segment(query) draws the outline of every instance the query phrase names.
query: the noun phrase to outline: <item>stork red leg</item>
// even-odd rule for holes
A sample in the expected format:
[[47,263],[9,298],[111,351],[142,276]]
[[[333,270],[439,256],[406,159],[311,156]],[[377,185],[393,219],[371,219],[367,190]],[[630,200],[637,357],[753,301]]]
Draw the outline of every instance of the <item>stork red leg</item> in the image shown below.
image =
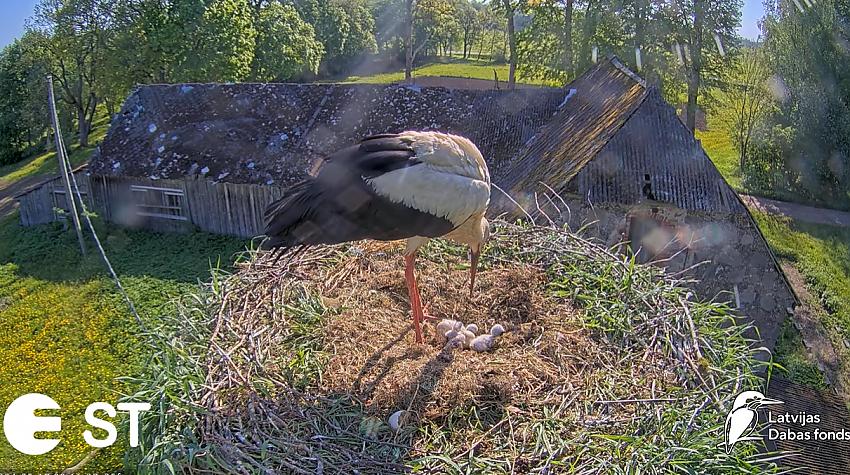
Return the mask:
[[414,254],[404,255],[405,263],[405,278],[407,285],[413,315],[415,339],[416,343],[422,343],[421,324],[424,315],[414,273]]

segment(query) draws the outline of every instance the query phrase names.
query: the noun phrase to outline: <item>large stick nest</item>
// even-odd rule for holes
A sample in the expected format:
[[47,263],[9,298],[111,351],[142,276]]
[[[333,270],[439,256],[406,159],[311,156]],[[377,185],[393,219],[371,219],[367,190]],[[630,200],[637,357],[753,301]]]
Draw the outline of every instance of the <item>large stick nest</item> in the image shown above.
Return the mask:
[[[715,424],[728,396],[752,375],[745,359],[733,368],[725,358],[731,348],[748,354],[741,331],[719,307],[695,305],[677,280],[565,231],[499,223],[485,254],[474,296],[468,294],[468,267],[465,250],[437,241],[419,256],[417,272],[422,298],[433,316],[457,319],[486,329],[499,322],[507,328],[494,349],[482,353],[444,347],[435,340],[433,323],[425,324],[425,344],[414,343],[399,243],[364,242],[343,246],[319,247],[280,258],[260,253],[211,286],[213,296],[200,313],[207,315],[206,353],[192,360],[203,365],[204,384],[188,397],[205,414],[195,428],[199,453],[188,466],[238,472],[287,473],[390,473],[417,469],[442,472],[466,470],[524,472],[577,464],[601,470],[616,460],[617,441],[599,442],[592,434],[643,435],[664,425],[686,438],[705,417]],[[642,457],[663,457],[664,444],[656,440]],[[394,432],[386,422],[395,411],[403,411],[400,429]],[[668,463],[681,442],[671,442]],[[666,421],[669,410],[684,420]]]

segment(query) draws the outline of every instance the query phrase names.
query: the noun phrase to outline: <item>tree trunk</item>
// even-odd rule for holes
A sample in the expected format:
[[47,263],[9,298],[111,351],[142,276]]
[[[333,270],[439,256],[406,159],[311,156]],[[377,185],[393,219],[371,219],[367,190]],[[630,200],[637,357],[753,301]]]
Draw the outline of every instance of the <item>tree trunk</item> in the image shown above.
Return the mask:
[[509,53],[509,73],[507,89],[515,89],[517,60],[516,53],[517,48],[514,19],[514,9],[509,0],[503,0],[506,9],[507,25],[507,30]]
[[409,83],[412,81],[413,60],[413,18],[414,0],[406,0],[405,23],[405,81]]
[[79,141],[79,145],[82,149],[89,146],[88,140],[90,128],[90,123],[84,109],[81,105],[77,105],[76,109],[77,115],[78,125]]
[[645,38],[645,4],[646,0],[635,0],[635,16],[634,20],[635,26],[635,48],[640,51],[641,57],[641,69],[646,69],[643,65],[645,62],[643,56],[643,49]]
[[564,49],[565,53],[564,60],[564,68],[570,78],[575,76],[573,61],[572,38],[572,30],[573,6],[574,0],[565,0],[564,27]]
[[110,119],[114,116],[116,112],[115,109],[115,103],[113,100],[107,99],[105,97],[104,102],[105,106],[107,110],[108,115]]
[[698,95],[701,83],[701,67],[702,33],[704,17],[704,0],[694,0],[694,29],[692,37],[693,41],[692,47],[688,81],[688,100],[686,114],[686,125],[691,132],[694,132],[695,128]]
[[588,0],[583,25],[583,31],[582,35],[584,40],[581,57],[583,61],[588,59],[591,56],[593,47],[593,36],[595,35],[597,27],[597,12],[596,8],[599,2],[594,3],[592,0]]

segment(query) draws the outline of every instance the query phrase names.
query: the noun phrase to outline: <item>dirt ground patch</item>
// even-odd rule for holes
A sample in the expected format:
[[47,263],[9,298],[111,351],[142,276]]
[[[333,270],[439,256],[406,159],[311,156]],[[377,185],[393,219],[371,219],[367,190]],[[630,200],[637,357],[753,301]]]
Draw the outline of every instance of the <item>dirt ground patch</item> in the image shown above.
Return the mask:
[[850,227],[850,212],[804,205],[796,203],[786,202],[760,197],[742,194],[741,197],[748,206],[764,213],[788,217],[796,221],[845,227]]

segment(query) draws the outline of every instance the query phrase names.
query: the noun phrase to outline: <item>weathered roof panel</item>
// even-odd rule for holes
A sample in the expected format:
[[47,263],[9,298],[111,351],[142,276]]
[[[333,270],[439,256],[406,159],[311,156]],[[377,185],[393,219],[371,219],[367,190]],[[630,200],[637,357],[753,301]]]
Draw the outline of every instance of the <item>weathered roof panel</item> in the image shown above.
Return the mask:
[[592,161],[579,172],[575,179],[579,194],[592,203],[611,202],[630,204],[637,203],[650,197],[654,200],[673,204],[680,208],[699,211],[744,213],[744,208],[703,150],[699,142],[680,120],[672,107],[664,101],[657,89],[651,88],[643,102]]
[[287,185],[303,179],[315,160],[369,135],[407,130],[437,130],[465,135],[477,143],[493,169],[499,169],[555,112],[564,95],[564,90],[551,88],[509,91],[483,91],[375,85],[303,84],[180,84],[140,86],[127,100],[90,166],[93,174],[137,176],[159,179],[195,176],[217,181]]
[[623,66],[617,59],[613,57],[599,63],[569,85],[569,97],[558,114],[550,121],[520,154],[514,166],[505,171],[504,182],[514,191],[539,189],[539,182],[546,183],[558,191],[564,191],[567,184],[608,142],[645,98],[646,92],[643,80]]

